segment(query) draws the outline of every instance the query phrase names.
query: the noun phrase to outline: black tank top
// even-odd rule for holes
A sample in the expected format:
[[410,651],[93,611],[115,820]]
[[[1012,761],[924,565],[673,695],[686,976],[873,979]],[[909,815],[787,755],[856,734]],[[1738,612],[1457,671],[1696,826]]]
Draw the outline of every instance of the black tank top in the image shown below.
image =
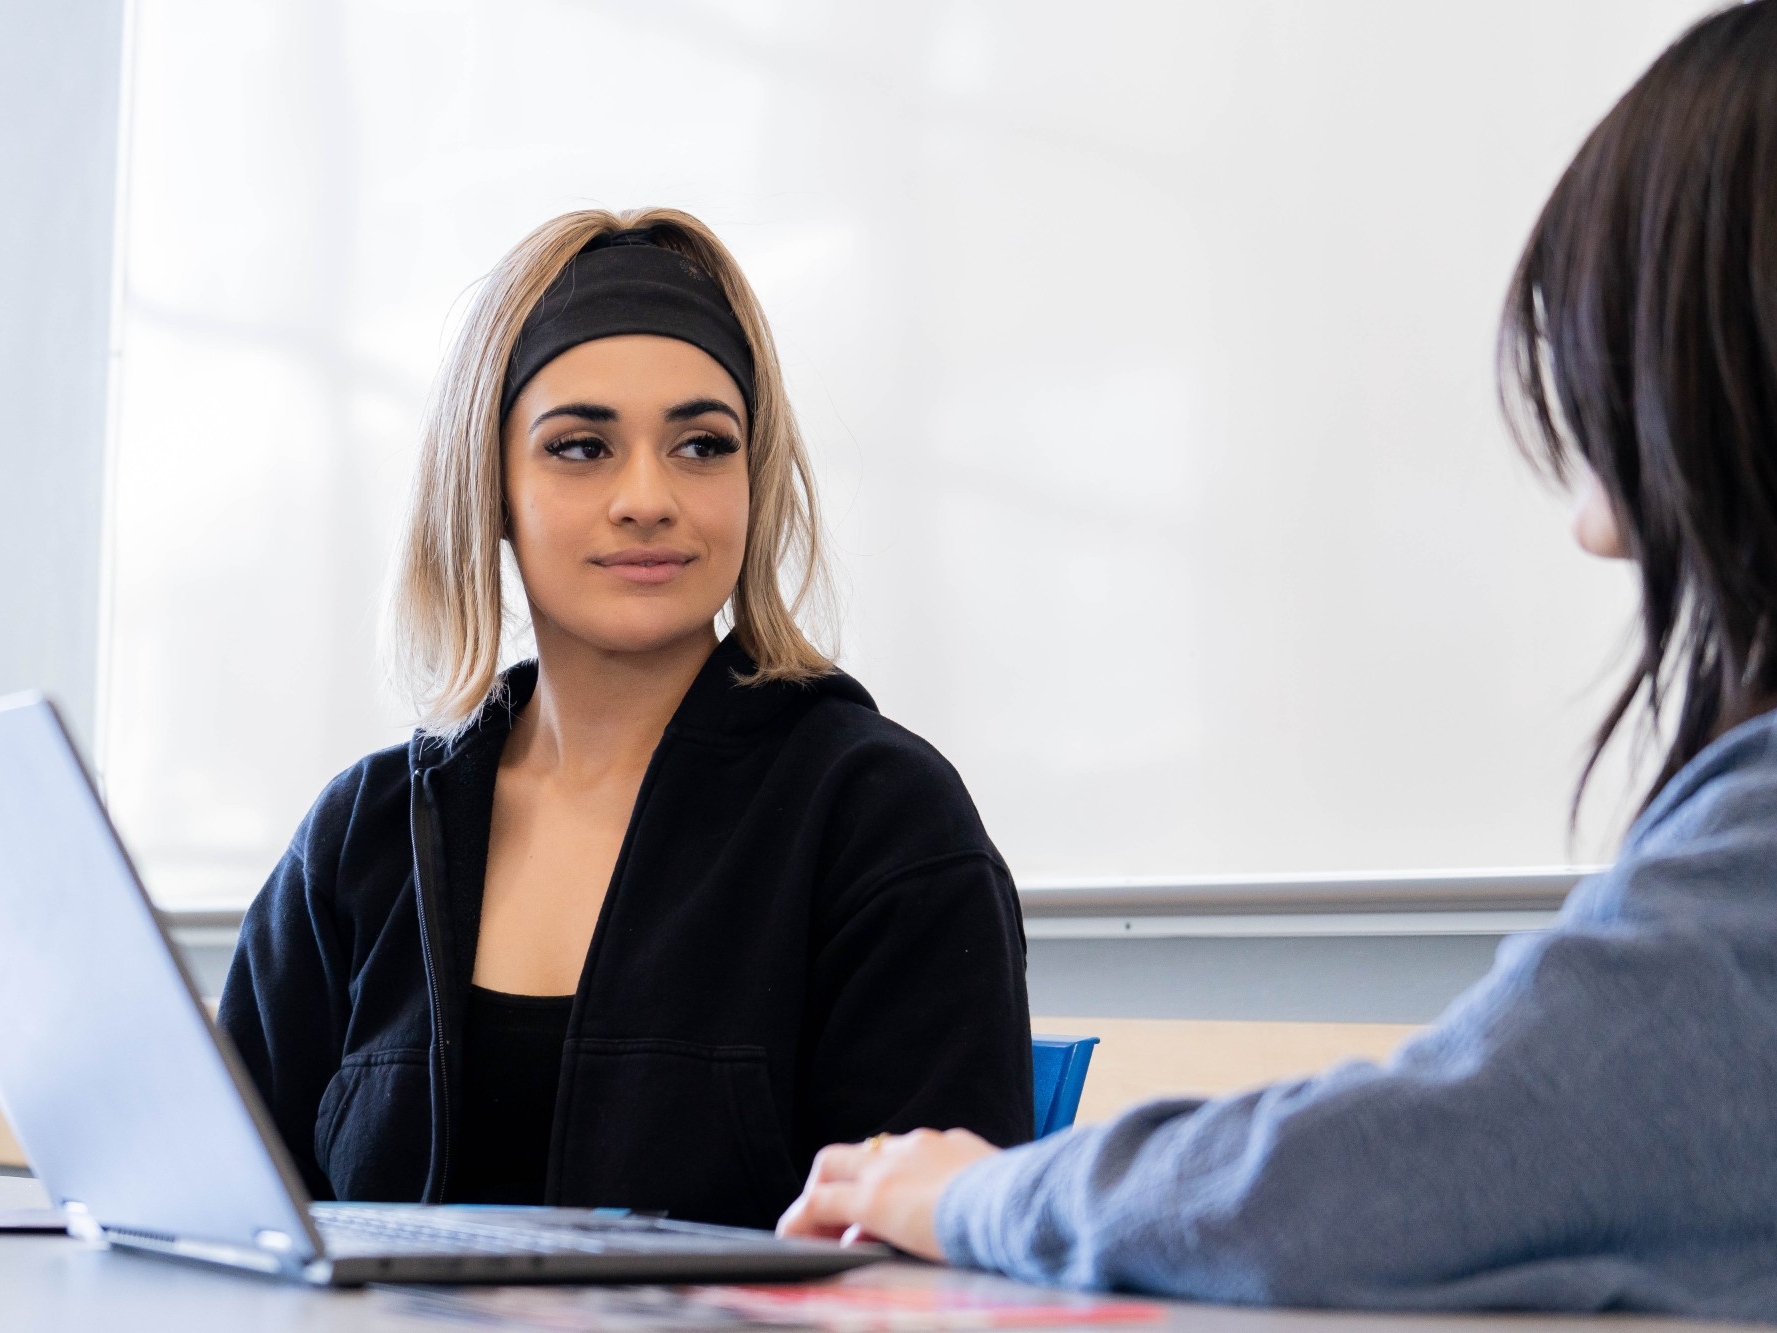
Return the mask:
[[516,996],[472,985],[467,1005],[463,1057],[462,1121],[453,1141],[449,1199],[463,1203],[539,1204],[543,1202],[557,1088],[573,996]]

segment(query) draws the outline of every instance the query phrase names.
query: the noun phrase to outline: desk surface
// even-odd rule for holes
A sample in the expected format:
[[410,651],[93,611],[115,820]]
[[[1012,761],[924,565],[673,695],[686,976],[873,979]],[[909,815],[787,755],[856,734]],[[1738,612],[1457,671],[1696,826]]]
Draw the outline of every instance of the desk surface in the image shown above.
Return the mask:
[[[395,1333],[467,1327],[462,1323],[421,1318],[406,1312],[398,1295],[376,1291],[319,1291],[273,1280],[124,1253],[60,1236],[0,1235],[0,1326],[13,1333],[55,1330],[59,1333],[166,1333],[213,1329],[276,1329],[280,1333]],[[1520,1316],[1415,1316],[1256,1310],[1168,1302],[1171,1317],[1163,1327],[1197,1333],[1346,1333],[1359,1328],[1380,1328],[1397,1333],[1540,1333],[1557,1329],[1607,1333],[1666,1333],[1678,1330],[1719,1333],[1729,1325],[1651,1319]],[[910,1263],[893,1265],[895,1283],[1000,1285],[1005,1279]],[[0,1178],[0,1206],[25,1205],[35,1191],[35,1182]],[[880,1269],[866,1269],[835,1281],[857,1281]]]

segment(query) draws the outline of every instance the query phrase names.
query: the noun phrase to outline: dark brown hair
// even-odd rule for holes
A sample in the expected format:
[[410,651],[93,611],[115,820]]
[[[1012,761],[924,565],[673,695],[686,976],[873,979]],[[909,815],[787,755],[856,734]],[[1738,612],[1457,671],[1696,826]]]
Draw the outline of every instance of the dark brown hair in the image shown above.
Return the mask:
[[1559,482],[1571,481],[1580,461],[1597,474],[1640,574],[1640,648],[1633,672],[1597,731],[1575,802],[1608,742],[1640,700],[1651,736],[1671,737],[1646,801],[1723,729],[1777,702],[1777,304],[1777,0],[1752,0],[1707,17],[1672,44],[1597,126],[1561,179],[1532,231],[1506,300],[1499,347],[1502,398],[1522,450]]

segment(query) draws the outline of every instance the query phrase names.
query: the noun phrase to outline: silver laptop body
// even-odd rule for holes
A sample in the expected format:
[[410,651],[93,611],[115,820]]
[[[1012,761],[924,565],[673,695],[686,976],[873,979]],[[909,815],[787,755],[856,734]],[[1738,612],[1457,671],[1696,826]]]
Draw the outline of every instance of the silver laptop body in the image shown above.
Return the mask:
[[69,1218],[71,1232],[119,1247],[289,1276],[316,1283],[555,1280],[702,1281],[819,1276],[884,1258],[881,1247],[780,1240],[769,1233],[636,1216],[616,1210],[312,1203],[242,1063],[213,1022],[169,940],[52,705],[38,694],[0,698],[0,1102],[42,1183]]

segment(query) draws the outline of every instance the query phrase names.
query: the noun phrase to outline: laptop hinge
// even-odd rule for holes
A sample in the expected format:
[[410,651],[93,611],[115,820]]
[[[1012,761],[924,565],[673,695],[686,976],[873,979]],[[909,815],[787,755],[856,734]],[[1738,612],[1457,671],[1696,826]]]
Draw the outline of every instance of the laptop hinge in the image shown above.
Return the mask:
[[114,1247],[149,1252],[160,1255],[278,1275],[302,1275],[302,1264],[249,1246],[179,1237],[124,1227],[106,1226],[103,1230],[104,1239]]

